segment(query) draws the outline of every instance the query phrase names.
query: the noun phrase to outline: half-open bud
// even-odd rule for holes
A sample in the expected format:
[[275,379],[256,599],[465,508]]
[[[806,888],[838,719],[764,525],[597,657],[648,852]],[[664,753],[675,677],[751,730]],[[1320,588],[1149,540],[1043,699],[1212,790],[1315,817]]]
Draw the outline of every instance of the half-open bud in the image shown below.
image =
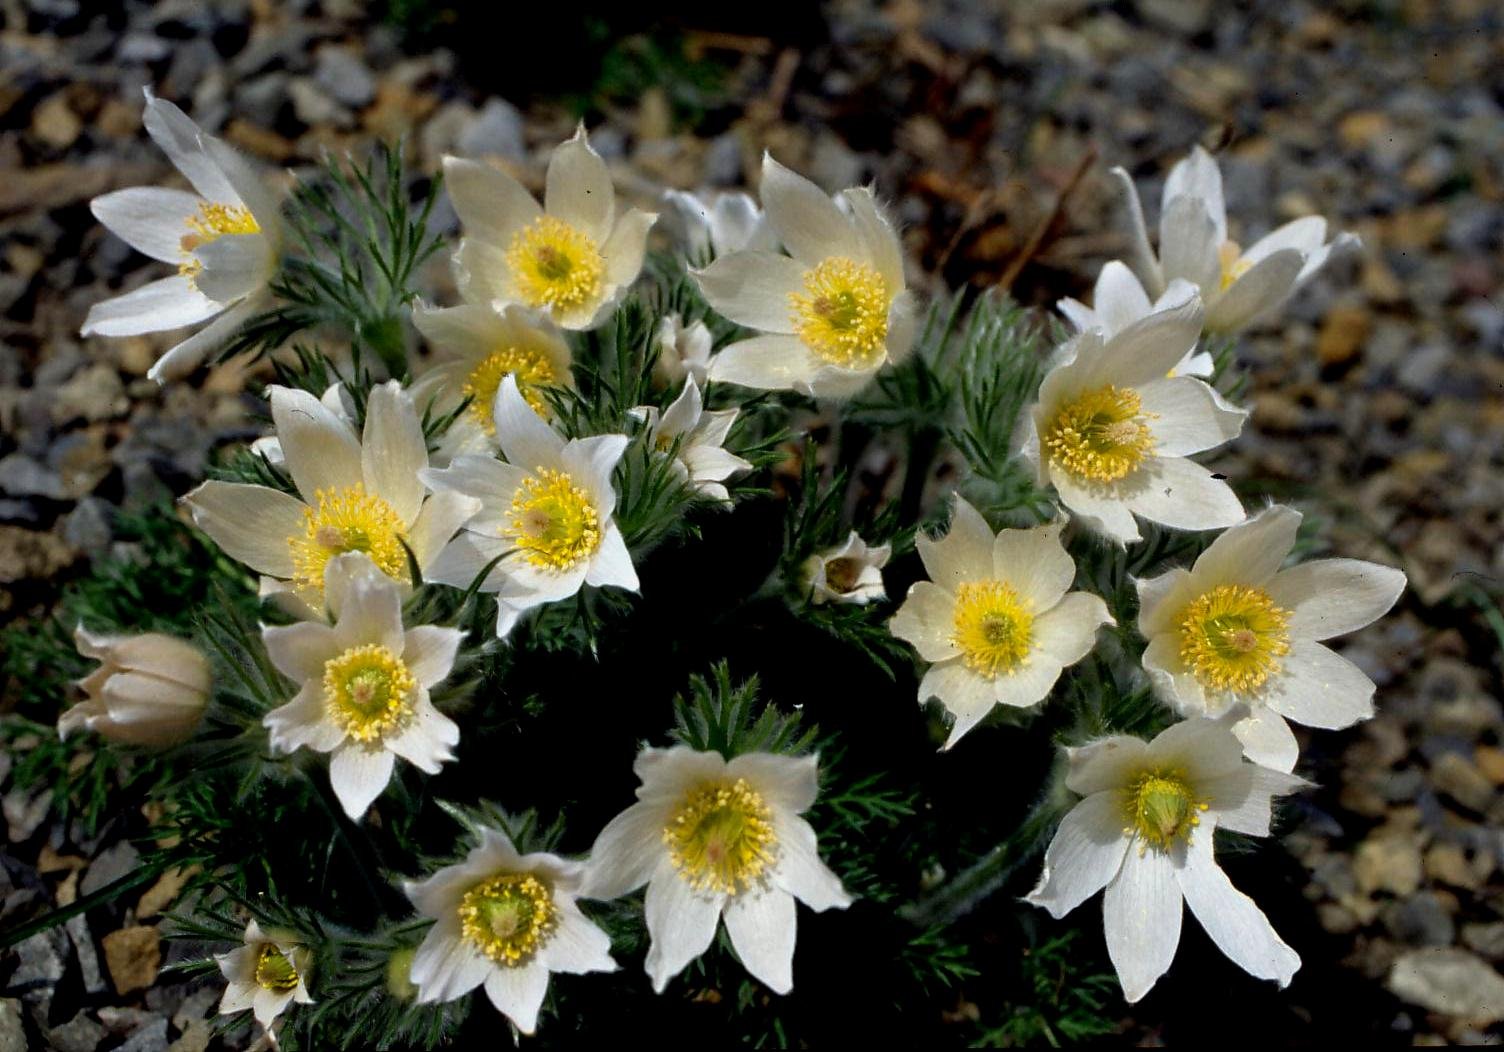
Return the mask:
[[164,747],[186,740],[198,726],[206,706],[210,684],[210,664],[204,655],[188,642],[164,634],[100,635],[79,626],[74,635],[79,653],[103,663],[79,684],[88,697],[62,714],[58,723],[59,735],[65,738],[79,728],[94,731],[113,741],[139,746]]

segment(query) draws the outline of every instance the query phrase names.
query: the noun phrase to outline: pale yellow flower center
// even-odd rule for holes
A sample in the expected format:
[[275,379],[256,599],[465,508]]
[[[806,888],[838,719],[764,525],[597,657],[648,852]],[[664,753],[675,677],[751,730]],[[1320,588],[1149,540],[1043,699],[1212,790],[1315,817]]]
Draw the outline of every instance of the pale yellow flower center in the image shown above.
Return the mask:
[[325,568],[329,559],[339,554],[355,551],[365,552],[380,570],[392,579],[408,580],[408,557],[402,543],[405,537],[404,524],[393,508],[383,498],[367,494],[360,483],[340,490],[331,489],[316,491],[317,508],[306,507],[304,534],[291,536],[288,541],[294,564],[294,584],[305,600],[316,606],[322,602]]
[[567,312],[589,305],[600,297],[604,283],[605,261],[597,244],[590,236],[554,216],[542,215],[515,234],[505,256],[513,282],[521,300],[529,306]]
[[1220,289],[1224,291],[1251,269],[1254,264],[1243,257],[1242,248],[1235,241],[1226,241],[1219,247],[1220,277]]
[[417,680],[403,661],[382,644],[368,644],[346,650],[325,663],[323,680],[325,709],[328,718],[349,736],[363,743],[377,742],[404,725],[412,715]]
[[872,266],[841,257],[831,257],[804,273],[804,292],[790,294],[791,320],[801,341],[826,363],[849,369],[867,369],[879,364],[885,355],[890,294],[886,281]]
[[1279,659],[1289,652],[1288,611],[1276,606],[1267,591],[1243,585],[1219,585],[1187,604],[1179,619],[1181,660],[1207,690],[1247,692],[1258,690],[1280,667]]
[[276,946],[270,943],[263,943],[257,951],[254,977],[257,984],[267,990],[282,993],[295,989],[299,982],[299,975],[293,962]]
[[953,643],[961,652],[966,667],[990,680],[999,674],[1012,675],[1028,664],[1032,643],[1034,616],[1031,603],[1023,598],[1008,584],[994,580],[962,583],[957,589],[953,618]]
[[1122,479],[1138,467],[1152,453],[1155,443],[1148,423],[1155,415],[1143,411],[1140,395],[1133,389],[1107,385],[1083,393],[1061,406],[1044,430],[1042,445],[1053,463],[1079,480],[1091,482],[1110,482]]
[[515,376],[519,390],[530,407],[546,420],[551,414],[551,409],[539,388],[558,384],[560,379],[548,357],[536,348],[512,345],[493,352],[473,368],[462,385],[461,394],[472,399],[467,410],[473,420],[489,434],[495,434],[493,408],[496,392],[507,375]]
[[703,785],[690,791],[668,821],[662,835],[671,860],[683,879],[696,889],[738,894],[759,880],[775,858],[777,843],[770,806],[744,779]]
[[1161,851],[1168,851],[1177,839],[1189,840],[1193,829],[1200,824],[1200,813],[1209,809],[1206,802],[1197,800],[1194,789],[1183,770],[1158,768],[1142,772],[1129,783],[1123,794],[1123,809],[1126,822],[1125,833],[1137,836],[1141,841],[1140,853],[1151,846]]
[[504,967],[513,967],[526,963],[552,935],[557,927],[558,915],[549,887],[535,875],[526,873],[507,873],[494,876],[474,886],[463,896],[458,912],[462,935],[495,964]]
[[841,594],[847,594],[854,590],[859,582],[865,565],[861,560],[849,556],[830,559],[825,564],[826,584],[831,591]]
[[527,478],[515,492],[510,509],[510,526],[503,534],[536,566],[556,570],[571,569],[595,553],[602,539],[599,516],[587,492],[575,483],[570,475],[560,470],[544,468]]

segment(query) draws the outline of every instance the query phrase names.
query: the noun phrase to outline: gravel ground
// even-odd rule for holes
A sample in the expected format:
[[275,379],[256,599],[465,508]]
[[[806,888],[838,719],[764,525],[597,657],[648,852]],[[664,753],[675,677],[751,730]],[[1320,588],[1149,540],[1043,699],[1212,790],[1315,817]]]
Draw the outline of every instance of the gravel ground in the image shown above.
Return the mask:
[[[1288,324],[1244,342],[1253,382],[1254,419],[1223,469],[1321,517],[1340,553],[1401,563],[1413,582],[1398,611],[1344,648],[1380,686],[1380,717],[1350,732],[1314,736],[1302,769],[1322,786],[1303,801],[1286,837],[1321,929],[1306,940],[1340,961],[1362,1002],[1337,1009],[1298,977],[1285,1002],[1297,1016],[1351,1015],[1349,1032],[1377,1038],[1472,1042],[1504,1037],[1504,733],[1497,640],[1469,597],[1504,580],[1504,11],[1488,0],[1227,5],[1172,0],[830,4],[827,28],[795,20],[795,44],[761,26],[687,37],[692,51],[728,71],[716,92],[611,89],[592,140],[612,162],[624,190],[743,184],[765,146],[830,189],[872,179],[900,214],[915,267],[953,284],[1006,284],[1026,303],[1081,289],[1125,245],[1106,168],[1124,164],[1155,199],[1167,165],[1198,141],[1218,151],[1236,238],[1246,244],[1279,221],[1314,212],[1362,235],[1365,251],[1333,266],[1287,310]],[[391,26],[372,26],[358,3],[0,1],[0,553],[0,621],[42,612],[60,583],[112,548],[111,508],[147,506],[200,478],[211,448],[251,434],[250,374],[231,365],[161,390],[143,375],[166,339],[81,340],[76,333],[89,303],[159,274],[91,221],[87,199],[119,186],[162,181],[169,169],[140,131],[140,88],[147,85],[271,166],[305,166],[326,150],[407,134],[424,169],[448,151],[497,157],[531,180],[574,119],[560,102],[494,94],[477,58],[442,48],[405,51]],[[0,1049],[203,1049],[214,993],[151,983],[159,963],[154,899],[34,939],[0,966]],[[82,842],[48,819],[45,805],[13,789],[2,797],[10,844],[0,869],[1,918],[24,915],[48,896],[66,902],[129,869],[128,844]],[[1167,1016],[1174,983],[1146,1002],[1140,1020]],[[1176,1032],[1126,1022],[1129,1034],[1152,1043]],[[675,116],[698,116],[694,135]]]

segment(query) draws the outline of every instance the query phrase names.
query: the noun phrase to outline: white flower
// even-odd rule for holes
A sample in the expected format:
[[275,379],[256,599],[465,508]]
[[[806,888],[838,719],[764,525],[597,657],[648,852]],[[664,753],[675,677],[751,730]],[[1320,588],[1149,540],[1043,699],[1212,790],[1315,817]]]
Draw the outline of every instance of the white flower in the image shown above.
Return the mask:
[[704,411],[700,390],[693,379],[688,379],[679,397],[662,413],[654,406],[639,406],[631,412],[644,421],[650,444],[658,451],[672,455],[679,473],[688,480],[694,492],[728,505],[730,498],[724,481],[737,472],[752,470],[752,464],[724,449],[724,444],[738,414],[738,410]]
[[524,1035],[533,1033],[552,972],[576,974],[616,971],[608,936],[580,911],[576,903],[584,866],[543,852],[520,856],[509,839],[499,831],[482,830],[480,843],[462,863],[440,869],[424,880],[404,882],[404,891],[422,914],[435,920],[412,960],[409,976],[418,988],[418,1003],[446,1002],[460,998],[482,984],[491,1001]]
[[891,544],[869,546],[854,529],[842,545],[811,555],[802,565],[802,576],[805,586],[809,590],[811,603],[819,604],[830,602],[863,605],[886,597],[881,571],[891,556]]
[[1297,954],[1279,938],[1255,903],[1232,885],[1213,857],[1213,833],[1219,827],[1254,836],[1268,836],[1272,796],[1288,793],[1307,784],[1293,776],[1243,762],[1240,745],[1221,722],[1200,718],[1174,724],[1150,742],[1123,736],[1109,737],[1070,751],[1066,786],[1084,797],[1062,821],[1046,854],[1039,883],[1026,899],[1061,918],[1105,886],[1103,910],[1107,948],[1128,1002],[1140,1000],[1169,968],[1179,942],[1183,900],[1222,952],[1251,975],[1287,985],[1300,964]]
[[416,405],[430,406],[439,414],[451,412],[467,398],[471,401],[444,436],[440,448],[444,460],[463,452],[491,452],[497,448],[493,410],[496,392],[505,376],[514,376],[525,399],[536,412],[546,418],[552,413],[543,392],[548,388],[573,388],[571,351],[555,327],[515,305],[498,312],[487,304],[467,304],[449,308],[415,308],[412,322],[435,350],[435,359],[413,385],[412,393]]
[[253,919],[245,929],[243,947],[215,957],[227,985],[219,1006],[219,1014],[234,1014],[252,1008],[255,1019],[266,1029],[294,1001],[300,1004],[313,1004],[306,982],[311,953],[294,939],[263,932]]
[[1064,347],[1062,359],[1045,377],[1037,401],[1024,421],[1021,454],[1036,466],[1039,484],[1053,484],[1062,503],[1090,527],[1123,545],[1141,539],[1134,515],[1182,530],[1202,530],[1229,526],[1244,519],[1243,509],[1228,485],[1187,456],[1220,445],[1237,435],[1247,414],[1223,402],[1202,380],[1167,375],[1193,348],[1201,329],[1202,309],[1195,299],[1147,316],[1106,338],[1096,329],[1082,332]]
[[497,635],[506,637],[522,614],[533,607],[572,596],[584,585],[638,589],[638,579],[627,547],[613,516],[617,498],[610,478],[629,441],[625,435],[603,435],[566,441],[534,412],[520,393],[515,377],[507,376],[494,402],[497,437],[506,460],[462,454],[445,469],[423,469],[420,479],[438,494],[459,494],[478,501],[479,509],[427,572],[433,580],[467,589],[483,571],[488,571],[480,590],[495,593],[498,605]]
[[670,214],[688,256],[694,261],[745,250],[776,252],[778,241],[762,211],[750,196],[741,192],[704,192],[692,193],[669,189],[663,195],[670,208]]
[[205,711],[210,685],[210,666],[206,657],[187,641],[161,634],[109,635],[92,633],[79,624],[73,637],[80,653],[103,663],[78,684],[88,697],[63,713],[58,721],[58,735],[63,739],[80,728],[101,734],[112,741],[141,746],[164,747],[184,741],[194,733]]
[[1276,505],[1219,535],[1188,571],[1180,568],[1137,583],[1140,603],[1139,630],[1149,643],[1142,660],[1157,693],[1181,714],[1217,717],[1241,705],[1247,710],[1232,727],[1252,761],[1284,771],[1293,769],[1299,749],[1285,719],[1320,728],[1342,728],[1373,715],[1374,684],[1358,667],[1318,642],[1365,627],[1391,609],[1407,584],[1402,571],[1352,559],[1322,559],[1280,570],[1295,542],[1301,513]]
[[209,480],[183,498],[197,523],[228,555],[264,575],[262,590],[295,616],[310,618],[323,616],[325,566],[333,556],[350,551],[365,552],[382,572],[402,583],[409,583],[408,550],[424,571],[477,504],[457,494],[427,495],[417,473],[429,463],[424,435],[411,397],[393,381],[374,388],[368,398],[363,436],[357,436],[349,420],[305,391],[279,387],[270,388],[271,410],[279,446],[299,496],[257,485]]
[[959,496],[955,498],[950,530],[941,541],[918,536],[918,551],[931,580],[914,583],[889,630],[915,647],[922,659],[932,663],[919,686],[919,703],[936,696],[955,719],[944,748],[950,748],[998,704],[1022,708],[1035,705],[1049,694],[1064,668],[1084,658],[1094,645],[1098,627],[1114,623],[1100,597],[1084,592],[1069,592],[1077,569],[1060,540],[1064,519],[1031,529],[1005,529],[994,534],[979,512]]
[[445,184],[466,234],[454,257],[456,281],[466,303],[489,303],[498,311],[510,304],[520,304],[543,312],[564,329],[585,330],[601,325],[642,269],[647,234],[657,215],[631,208],[618,216],[613,184],[605,162],[590,146],[582,123],[573,137],[556,148],[548,165],[544,207],[511,175],[484,163],[452,157],[444,158]]
[[660,321],[657,338],[659,354],[654,366],[654,378],[664,386],[671,387],[689,378],[702,388],[707,381],[713,338],[702,320],[686,326],[678,315],[666,315]]
[[768,156],[764,157],[762,191],[768,222],[791,256],[747,250],[720,257],[703,270],[693,272],[708,303],[724,317],[763,334],[731,345],[712,358],[710,379],[764,389],[792,389],[820,397],[845,398],[858,392],[882,366],[903,359],[912,348],[914,329],[912,297],[905,289],[901,250],[895,232],[868,188],[844,190],[840,206],[816,186]]
[[459,727],[431,704],[429,690],[450,674],[463,631],[428,625],[403,630],[400,586],[378,570],[363,553],[351,553],[329,560],[325,595],[335,619],[333,625],[309,621],[282,627],[262,626],[262,637],[272,664],[299,687],[294,699],[264,715],[272,748],[288,754],[302,747],[330,754],[330,783],[350,818],[359,819],[388,784],[398,756],[429,774],[437,774],[459,740]]
[[748,753],[727,761],[717,752],[699,752],[682,745],[667,749],[645,748],[635,762],[638,802],[614,818],[600,833],[591,851],[582,896],[597,899],[614,899],[646,884],[645,917],[651,941],[645,965],[656,992],[711,945],[722,916],[734,949],[749,972],[777,994],[791,990],[796,931],[795,898],[818,912],[851,904],[835,874],[819,859],[814,829],[799,815],[813,805],[818,789],[817,757]]
[[1134,253],[1133,266],[1151,295],[1161,295],[1172,280],[1183,277],[1199,288],[1207,309],[1206,328],[1213,332],[1234,333],[1280,305],[1323,266],[1333,252],[1360,244],[1354,235],[1345,232],[1326,242],[1327,224],[1323,217],[1307,216],[1278,227],[1245,251],[1229,239],[1221,176],[1213,158],[1200,146],[1172,168],[1163,189],[1158,258],[1149,244],[1142,206],[1130,177],[1121,167],[1111,170],[1122,183],[1130,211]]
[[[1129,325],[1155,313],[1183,305],[1198,294],[1196,287],[1183,279],[1174,279],[1159,298],[1152,303],[1139,280],[1124,263],[1114,260],[1105,264],[1099,275],[1093,291],[1093,306],[1089,308],[1075,299],[1067,297],[1057,301],[1057,308],[1079,333],[1095,328],[1106,338],[1112,337]],[[1192,350],[1167,374],[1210,378],[1215,371],[1211,354]]]
[[[332,414],[347,425],[354,434],[356,413],[352,397],[342,382],[337,382],[328,386],[320,399],[321,404]],[[274,467],[285,468],[286,461],[280,440],[275,433],[254,440],[250,446],[251,451],[262,457]]]
[[178,329],[214,319],[211,324],[171,349],[154,364],[148,375],[159,382],[182,377],[198,366],[207,354],[231,338],[243,322],[267,303],[267,286],[277,268],[281,243],[278,199],[233,148],[200,130],[177,106],[156,98],[147,88],[144,121],[147,132],[194,188],[194,192],[156,187],[133,187],[96,197],[90,210],[106,227],[144,255],[178,266],[177,274],[92,306],[82,329],[82,335],[124,336]]

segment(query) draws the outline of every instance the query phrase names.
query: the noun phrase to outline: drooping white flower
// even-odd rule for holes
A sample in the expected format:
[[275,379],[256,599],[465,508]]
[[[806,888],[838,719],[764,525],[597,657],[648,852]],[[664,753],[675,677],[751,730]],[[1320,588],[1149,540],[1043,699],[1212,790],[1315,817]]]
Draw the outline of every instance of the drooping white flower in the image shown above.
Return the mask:
[[920,704],[936,696],[955,719],[945,746],[948,750],[998,704],[1022,708],[1037,704],[1049,694],[1064,668],[1084,658],[1094,645],[1098,627],[1113,622],[1102,599],[1083,591],[1069,592],[1077,569],[1060,540],[1064,519],[1029,529],[1005,529],[994,534],[980,513],[958,495],[955,499],[950,531],[938,542],[921,535],[917,540],[918,551],[931,580],[915,582],[889,627],[894,635],[909,642],[930,665],[918,689]]
[[62,713],[57,724],[60,739],[80,729],[96,732],[108,739],[127,744],[161,748],[187,740],[199,725],[206,707],[212,677],[207,657],[187,641],[163,634],[111,635],[92,633],[79,624],[73,638],[80,654],[101,661],[101,665],[78,683],[88,697]]
[[1132,266],[1151,295],[1162,295],[1168,283],[1179,277],[1199,287],[1207,309],[1206,326],[1210,332],[1236,333],[1278,307],[1322,267],[1333,252],[1359,245],[1357,237],[1344,232],[1328,243],[1326,219],[1314,216],[1303,217],[1277,228],[1245,250],[1229,239],[1222,181],[1215,160],[1199,146],[1173,167],[1163,188],[1158,257],[1150,246],[1142,206],[1130,176],[1121,167],[1111,170],[1122,184],[1129,208],[1133,242]]
[[776,252],[778,242],[765,216],[754,200],[747,193],[702,191],[694,193],[670,189],[664,193],[664,199],[670,206],[669,217],[690,260],[699,260],[745,250]]
[[868,188],[847,189],[840,196],[840,205],[812,183],[772,159],[765,155],[761,190],[769,224],[790,256],[749,249],[720,257],[694,275],[710,306],[728,319],[763,334],[728,346],[711,360],[710,379],[763,389],[792,389],[819,397],[847,398],[865,386],[882,366],[902,360],[912,348],[915,327],[912,297],[905,289],[901,249],[895,232]]
[[547,314],[560,327],[571,330],[591,329],[603,323],[641,270],[648,232],[657,215],[633,209],[618,214],[615,192],[605,161],[590,146],[582,123],[573,137],[555,149],[548,166],[543,207],[514,177],[486,163],[452,157],[444,158],[445,185],[466,232],[453,260],[460,294],[468,304],[488,303],[497,311],[516,303]]
[[891,544],[868,546],[854,529],[841,545],[811,555],[802,565],[802,577],[812,603],[821,604],[829,602],[862,605],[887,598],[881,572],[891,556]]
[[244,934],[244,945],[227,953],[214,956],[227,983],[219,1008],[219,1014],[235,1014],[251,1008],[258,1023],[269,1030],[274,1020],[292,1003],[311,1004],[313,1000],[307,987],[307,976],[312,954],[294,938],[264,932],[255,920],[250,920]]
[[[1139,280],[1124,263],[1114,260],[1104,265],[1095,284],[1091,308],[1068,296],[1057,301],[1057,308],[1079,333],[1094,329],[1100,331],[1104,338],[1110,338],[1131,324],[1152,314],[1185,304],[1198,293],[1196,287],[1183,279],[1172,280],[1162,295],[1152,303]],[[1168,374],[1209,378],[1215,373],[1212,355],[1192,349]]]
[[571,351],[555,327],[522,308],[510,305],[499,313],[487,304],[469,304],[448,308],[415,308],[412,321],[434,350],[435,360],[413,385],[414,402],[441,414],[451,412],[468,398],[470,403],[445,434],[440,447],[442,461],[462,452],[490,452],[497,448],[493,410],[497,391],[506,375],[514,376],[527,403],[546,420],[552,413],[543,392],[548,388],[573,388]]
[[635,761],[638,802],[614,818],[600,833],[590,853],[582,896],[595,899],[614,899],[646,884],[645,917],[651,941],[645,965],[656,992],[710,946],[722,916],[734,949],[749,972],[776,993],[787,993],[793,986],[792,965],[796,933],[796,898],[817,912],[849,906],[851,899],[834,873],[820,860],[814,830],[800,815],[814,803],[818,788],[818,757],[747,753],[727,761],[717,752],[700,752],[683,745],[666,749],[646,748]]
[[702,388],[707,382],[713,338],[703,321],[698,321],[686,326],[678,315],[666,315],[660,321],[657,337],[659,354],[654,364],[654,377],[664,387],[673,387],[689,378]]
[[610,972],[618,967],[610,955],[610,938],[581,912],[575,901],[579,894],[584,865],[545,853],[519,855],[507,835],[486,828],[478,844],[461,863],[439,869],[424,880],[404,882],[404,890],[420,913],[435,920],[413,958],[409,975],[418,988],[418,1004],[454,1001],[482,985],[493,1004],[524,1034],[533,1034],[551,973]]
[[1292,771],[1299,752],[1286,719],[1319,728],[1341,728],[1372,716],[1375,685],[1359,668],[1317,641],[1357,630],[1380,617],[1394,605],[1405,587],[1405,574],[1387,566],[1350,559],[1322,559],[1280,570],[1295,542],[1301,514],[1286,506],[1274,506],[1221,534],[1188,570],[1178,569],[1137,582],[1140,603],[1139,630],[1149,643],[1142,660],[1158,695],[1183,715],[1220,716],[1241,705],[1245,713],[1232,725],[1250,760],[1279,770]]
[[507,460],[461,454],[444,469],[425,468],[419,476],[437,495],[460,495],[478,502],[479,509],[437,559],[428,574],[435,581],[466,589],[486,570],[481,590],[496,594],[498,606],[497,636],[506,637],[524,612],[536,606],[572,596],[584,585],[638,589],[638,579],[624,540],[613,518],[617,497],[610,479],[629,441],[624,434],[565,440],[534,412],[520,392],[514,376],[506,376],[495,401],[495,420],[498,443]]
[[104,194],[91,202],[91,211],[108,229],[145,255],[177,266],[179,273],[92,306],[83,326],[82,335],[125,336],[184,328],[214,319],[210,324],[168,351],[152,367],[148,375],[159,382],[180,378],[198,366],[206,355],[231,338],[243,322],[268,302],[267,286],[277,269],[282,240],[278,198],[232,147],[204,132],[175,105],[155,97],[147,88],[144,121],[147,132],[192,186],[194,191],[138,186]]
[[403,627],[400,586],[380,571],[364,553],[348,553],[328,561],[325,594],[334,618],[333,626],[312,620],[281,627],[263,626],[262,637],[272,664],[299,687],[292,700],[264,715],[272,748],[287,754],[304,747],[330,755],[330,780],[335,793],[350,818],[358,820],[386,787],[398,756],[429,774],[437,774],[442,764],[453,759],[452,747],[459,741],[459,727],[434,707],[428,692],[450,674],[464,632],[436,626]]
[[1046,854],[1040,882],[1026,899],[1061,918],[1105,886],[1103,910],[1107,948],[1128,1002],[1140,1000],[1169,968],[1179,942],[1184,902],[1223,953],[1250,974],[1287,985],[1300,964],[1299,956],[1279,938],[1255,903],[1234,887],[1214,860],[1213,833],[1219,827],[1254,836],[1268,836],[1272,798],[1306,785],[1297,777],[1244,762],[1240,745],[1223,723],[1198,717],[1174,724],[1150,742],[1127,736],[1108,737],[1069,751],[1068,787],[1083,797],[1062,821]]
[[1039,484],[1053,484],[1062,503],[1086,525],[1123,545],[1141,539],[1134,515],[1179,529],[1200,530],[1226,527],[1243,520],[1244,512],[1228,484],[1187,457],[1222,444],[1238,435],[1247,412],[1224,403],[1202,380],[1168,374],[1192,350],[1201,331],[1202,311],[1197,299],[1135,321],[1106,339],[1098,329],[1082,332],[1064,347],[1060,362],[1045,376],[1037,401],[1024,421],[1020,454],[1036,466]]
[[723,447],[738,414],[738,410],[704,411],[701,393],[694,380],[688,379],[679,397],[662,413],[654,406],[639,406],[632,413],[644,421],[649,441],[656,450],[673,455],[675,465],[682,476],[688,480],[695,492],[727,505],[731,500],[724,482],[735,473],[751,470],[752,465]]
[[399,582],[409,583],[408,550],[424,572],[448,540],[476,507],[476,502],[453,492],[428,496],[418,474],[428,463],[426,442],[411,396],[394,381],[375,387],[368,398],[363,434],[358,437],[349,420],[305,391],[278,387],[270,388],[271,411],[282,456],[299,494],[295,496],[263,486],[210,480],[183,497],[196,522],[228,555],[264,575],[261,589],[296,617],[323,617],[325,568],[329,560],[342,552],[363,551],[381,571]]

